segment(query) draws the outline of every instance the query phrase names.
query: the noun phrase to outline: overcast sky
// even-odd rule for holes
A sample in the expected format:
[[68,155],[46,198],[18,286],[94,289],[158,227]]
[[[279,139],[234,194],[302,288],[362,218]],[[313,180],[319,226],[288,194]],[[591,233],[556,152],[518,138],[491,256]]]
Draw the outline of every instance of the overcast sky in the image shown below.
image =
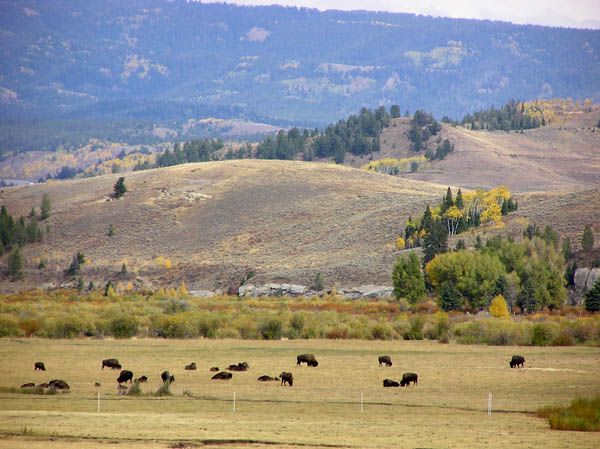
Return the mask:
[[[521,24],[525,23],[543,25],[583,28],[591,28],[600,29],[600,0],[413,0],[409,1],[405,0],[226,0],[227,3],[254,5],[265,5],[276,4],[290,6],[303,6],[322,10],[331,9],[339,9],[343,10],[360,9],[375,11],[381,11],[404,12],[445,17],[500,20]],[[206,3],[214,0],[201,0]]]

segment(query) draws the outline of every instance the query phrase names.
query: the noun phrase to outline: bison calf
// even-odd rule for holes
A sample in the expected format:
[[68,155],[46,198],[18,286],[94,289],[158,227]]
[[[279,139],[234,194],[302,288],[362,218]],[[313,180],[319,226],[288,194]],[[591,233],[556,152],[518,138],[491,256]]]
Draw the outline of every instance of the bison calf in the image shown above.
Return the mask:
[[249,368],[249,364],[245,362],[240,362],[237,364],[228,365],[230,366],[227,369],[231,371],[239,371],[237,372],[247,371]]
[[216,372],[220,371],[218,367],[211,367],[209,371],[212,372]]
[[389,379],[384,379],[383,382],[383,387],[387,388],[388,387],[399,387],[400,385],[399,383],[393,380]]
[[525,359],[523,356],[517,355],[513,355],[511,360],[510,362],[510,366],[511,368],[520,367],[524,367]]
[[196,370],[197,368],[196,364],[197,363],[193,362],[188,365],[186,365],[184,369],[187,370]]
[[388,367],[391,367],[392,365],[392,361],[390,356],[379,356],[378,360],[379,364],[379,366],[384,365]]
[[136,379],[139,383],[146,383],[148,379],[148,377],[144,375]]
[[43,362],[35,362],[34,365],[34,371],[46,371],[46,370],[45,366]]
[[287,383],[290,387],[293,386],[293,376],[291,372],[282,372],[279,377],[280,377],[281,381],[281,385],[283,386]]

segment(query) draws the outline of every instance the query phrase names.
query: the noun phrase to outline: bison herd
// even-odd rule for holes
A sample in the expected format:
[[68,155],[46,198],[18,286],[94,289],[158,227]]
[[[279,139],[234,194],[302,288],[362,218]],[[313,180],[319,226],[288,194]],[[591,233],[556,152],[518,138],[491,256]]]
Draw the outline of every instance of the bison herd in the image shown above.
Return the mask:
[[[121,384],[134,381],[134,373],[129,370],[122,370],[122,366],[116,358],[102,360],[101,369],[108,368],[115,370],[121,370],[117,380],[119,394],[127,393],[127,387]],[[248,371],[250,367],[247,362],[238,362],[227,367],[227,371],[220,371],[218,367],[210,367],[209,372],[216,372],[210,380],[230,380],[234,375],[228,371],[242,372]],[[409,372],[403,374],[399,382],[388,378],[383,380],[383,388],[398,387],[407,387],[411,385],[418,386],[418,374]],[[59,379],[54,379],[46,383],[37,384],[33,383],[26,383],[20,386],[24,389],[33,388],[67,391],[71,388],[66,381]],[[260,382],[279,381],[281,386],[293,386],[293,374],[285,371],[278,376],[272,377],[264,374],[256,379]],[[318,367],[319,363],[313,354],[301,354],[296,357],[296,367],[305,364],[309,367]],[[524,368],[525,358],[520,355],[513,355],[509,363],[510,368]],[[378,366],[392,367],[393,363],[390,356],[378,356]],[[163,383],[175,381],[175,376],[164,370],[159,376]],[[45,363],[39,361],[34,363],[34,371],[46,371]],[[183,368],[192,371],[197,370],[196,362],[192,362]],[[134,382],[143,383],[148,381],[146,374],[136,378]],[[95,382],[96,387],[100,386],[100,382]]]

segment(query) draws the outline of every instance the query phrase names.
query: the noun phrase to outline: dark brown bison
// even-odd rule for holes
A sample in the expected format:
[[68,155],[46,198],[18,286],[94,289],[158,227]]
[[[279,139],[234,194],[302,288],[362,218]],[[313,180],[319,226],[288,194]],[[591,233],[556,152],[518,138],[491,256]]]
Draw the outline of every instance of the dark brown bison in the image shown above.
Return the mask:
[[51,380],[48,384],[50,388],[58,390],[69,390],[70,388],[67,382],[63,380],[59,379],[53,379],[55,380]]
[[510,363],[509,362],[511,368],[520,367],[524,367],[525,359],[523,356],[517,355],[513,355],[511,360]]
[[121,369],[122,367],[117,359],[106,359],[102,361],[102,369],[104,369],[104,367],[107,367],[111,369]]
[[297,356],[297,366],[299,366],[303,363],[305,363],[310,367],[317,367],[319,364],[314,355],[312,354],[303,354]]
[[22,387],[19,388],[31,388],[35,387],[35,383],[26,383],[20,386]]
[[148,381],[148,377],[144,375],[136,379],[139,383],[146,383]]
[[196,364],[197,363],[193,362],[188,365],[186,365],[184,369],[187,370],[196,370],[197,368]]
[[128,370],[122,370],[120,373],[119,377],[117,378],[117,382],[120,384],[125,382],[129,382],[131,383],[133,379],[133,372]]
[[261,382],[275,381],[279,381],[280,380],[279,377],[273,377],[266,375],[264,375],[257,378],[257,380]]
[[42,383],[36,386],[39,388],[49,388],[49,384],[47,383]]
[[225,371],[221,371],[212,376],[211,380],[228,380],[232,378],[232,373],[227,372]]
[[414,373],[404,373],[400,382],[400,386],[404,387],[406,386],[410,386],[411,382],[412,383],[416,386],[418,382],[418,375]]
[[290,387],[293,386],[293,376],[291,372],[282,372],[279,377],[280,377],[281,381],[281,385],[283,386],[287,383]]
[[219,370],[219,368],[217,367],[211,367],[209,371],[212,372],[218,372]]
[[383,387],[399,387],[400,385],[399,383],[393,380],[389,379],[384,379],[383,382]]
[[244,362],[240,362],[237,364],[228,365],[230,366],[227,369],[231,371],[236,371],[240,372],[242,371],[246,371],[250,368],[249,367],[248,363]]
[[34,365],[34,371],[46,371],[46,370],[45,366],[43,362],[35,362]]
[[101,383],[97,381],[94,383],[95,388],[96,387],[101,387]]
[[391,367],[392,365],[392,361],[390,356],[379,356],[378,358],[379,366],[384,365],[388,367]]
[[170,375],[169,371],[165,371],[161,373],[161,378],[164,384],[168,379],[172,384],[175,380],[175,376],[174,375]]

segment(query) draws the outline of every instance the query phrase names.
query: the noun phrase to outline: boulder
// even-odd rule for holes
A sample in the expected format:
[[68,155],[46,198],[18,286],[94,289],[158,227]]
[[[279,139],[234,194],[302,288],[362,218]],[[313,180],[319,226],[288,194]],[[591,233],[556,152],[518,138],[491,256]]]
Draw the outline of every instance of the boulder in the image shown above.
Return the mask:
[[586,283],[588,275],[590,271],[589,268],[578,268],[575,272],[574,277],[574,281],[575,287],[579,290],[585,290],[586,288]]
[[215,294],[215,292],[208,290],[193,290],[189,291],[190,296],[206,298],[213,297]]
[[600,268],[592,268],[589,273],[587,278],[586,285],[587,290],[588,290],[592,289],[595,284],[599,279],[600,281]]

